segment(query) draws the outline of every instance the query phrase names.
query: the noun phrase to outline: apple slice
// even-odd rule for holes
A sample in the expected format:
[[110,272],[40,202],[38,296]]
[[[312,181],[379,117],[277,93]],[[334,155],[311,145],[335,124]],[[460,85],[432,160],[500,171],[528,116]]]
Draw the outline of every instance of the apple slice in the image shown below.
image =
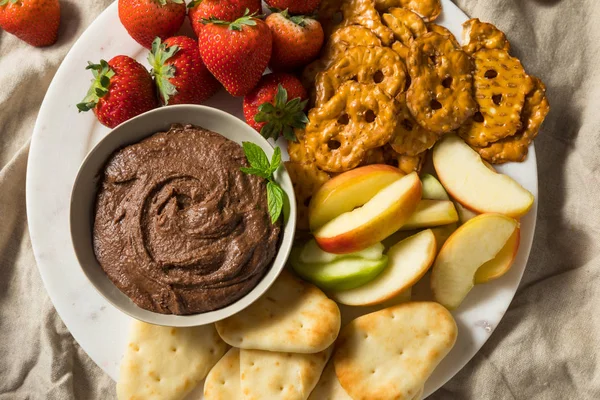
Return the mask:
[[459,221],[461,225],[465,223],[471,219],[477,216],[478,214],[467,208],[461,204],[457,201],[454,202],[459,217]]
[[474,285],[474,277],[478,269],[487,262],[495,258],[505,245],[518,227],[518,222],[512,218],[499,214],[482,214],[470,220],[455,231],[446,242],[439,253],[432,269],[431,282],[431,287],[436,301],[451,310],[457,308],[462,302]]
[[434,261],[436,253],[436,244],[435,237],[431,230],[425,230],[410,237],[391,247],[387,254],[389,260],[387,268],[371,282],[351,290],[328,292],[329,296],[339,303],[354,306],[364,306],[380,304],[395,297],[415,284],[426,272]]
[[355,208],[363,205],[376,195],[380,190],[406,175],[397,168],[381,164],[373,164],[348,171],[339,175],[325,183],[312,197],[309,206],[309,222],[311,230],[315,230],[336,217]]
[[456,200],[468,208],[478,213],[498,213],[517,218],[526,214],[532,207],[535,197],[510,177],[495,172],[486,167],[478,153],[473,150],[461,139],[453,134],[447,134],[435,146],[433,152],[433,162],[437,175],[447,192]]
[[414,172],[403,177],[381,190],[370,200],[361,207],[340,215],[317,230],[314,235],[319,247],[328,252],[340,254],[356,252],[367,248],[384,239],[399,229],[414,212],[421,198],[422,185],[417,174]]
[[442,185],[437,178],[430,174],[425,173],[421,175],[422,187],[423,185],[422,194],[422,198],[432,200],[450,200],[449,196]]
[[474,278],[474,283],[479,284],[486,283],[502,276],[508,272],[512,265],[516,257],[519,248],[520,240],[520,230],[518,227],[505,245],[496,256],[495,258],[482,265],[477,271]]
[[401,230],[409,230],[413,229],[433,227],[450,224],[458,221],[459,219],[456,209],[452,201],[432,200],[421,200],[418,205],[415,211],[401,228]]
[[388,256],[382,255],[378,260],[372,260],[355,257],[346,257],[335,260],[331,262],[320,264],[311,264],[302,262],[299,249],[295,249],[290,256],[290,263],[294,271],[302,278],[314,284],[324,290],[346,290],[355,288],[363,285],[373,280],[385,269],[388,264]]
[[300,253],[300,261],[309,264],[320,264],[329,263],[345,257],[355,257],[370,260],[381,260],[384,250],[383,244],[377,243],[368,248],[355,253],[341,254],[328,253],[320,248],[314,239],[307,242]]

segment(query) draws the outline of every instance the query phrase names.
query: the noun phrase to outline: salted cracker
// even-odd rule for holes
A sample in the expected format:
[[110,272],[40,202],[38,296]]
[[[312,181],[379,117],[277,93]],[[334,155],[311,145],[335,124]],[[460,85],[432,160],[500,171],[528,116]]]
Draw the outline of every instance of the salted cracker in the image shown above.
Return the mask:
[[440,304],[432,302],[411,302],[395,306],[357,318],[345,327],[340,334],[333,359],[337,377],[345,391],[355,400],[380,399],[412,400],[418,395],[425,382],[439,363],[453,347],[457,336],[457,327],[452,315]]
[[182,399],[204,379],[209,371],[227,350],[228,346],[220,338],[214,326],[210,325],[188,328],[175,328],[152,325],[136,320],[131,327],[129,343],[121,365],[119,380],[117,384],[117,395],[120,400],[173,400]]
[[215,324],[222,339],[233,346],[245,349],[302,353],[316,353],[328,348],[335,340],[339,332],[341,319],[339,309],[335,302],[331,300],[318,288],[297,278],[287,271],[283,271],[269,290],[259,299],[243,311]]
[[331,353],[331,348],[317,353],[308,354],[273,352],[258,350],[249,350],[241,349],[240,354],[240,375],[242,395],[243,400],[261,400],[265,399],[276,400],[306,400],[316,385]]
[[204,396],[205,400],[225,400],[238,399],[241,397],[240,378],[240,350],[236,348],[231,348],[217,363],[208,374],[204,386]]

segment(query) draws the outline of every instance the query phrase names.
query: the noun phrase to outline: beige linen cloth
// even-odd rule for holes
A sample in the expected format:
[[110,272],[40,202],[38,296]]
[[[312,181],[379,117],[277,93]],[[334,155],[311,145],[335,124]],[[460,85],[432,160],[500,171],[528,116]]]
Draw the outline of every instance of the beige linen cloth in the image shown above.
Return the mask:
[[[540,186],[538,222],[533,248],[523,280],[510,309],[489,341],[467,366],[431,398],[439,399],[600,399],[600,240],[600,53],[600,0],[457,0],[457,4],[468,14],[494,23],[507,33],[516,54],[530,73],[542,78],[547,85],[552,110],[536,143]],[[66,53],[82,32],[111,1],[107,0],[61,0],[63,16],[59,42],[50,48],[36,50],[0,30],[0,400],[37,399],[115,399],[114,383],[89,358],[73,339],[55,311],[45,291],[36,267],[28,233],[25,205],[25,181],[29,140],[40,105],[50,81]]]

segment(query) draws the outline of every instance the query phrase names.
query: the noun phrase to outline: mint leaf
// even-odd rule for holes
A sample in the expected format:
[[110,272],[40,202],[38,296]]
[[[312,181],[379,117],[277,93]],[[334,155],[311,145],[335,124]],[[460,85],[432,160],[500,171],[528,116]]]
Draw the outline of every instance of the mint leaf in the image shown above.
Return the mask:
[[257,145],[251,142],[243,142],[242,144],[244,152],[248,161],[253,168],[266,172],[269,171],[270,165],[269,161],[264,151]]
[[271,222],[274,224],[279,218],[281,214],[283,207],[284,191],[280,186],[270,180],[267,184],[267,197],[268,207],[269,213],[271,217]]
[[269,179],[270,178],[270,174],[266,171],[260,170],[261,169],[251,168],[241,167],[240,169],[243,173],[247,174],[254,175],[261,177],[265,179]]
[[270,175],[273,175],[277,170],[281,164],[281,149],[278,147],[276,147],[273,154],[272,159],[271,157],[270,170],[269,168]]

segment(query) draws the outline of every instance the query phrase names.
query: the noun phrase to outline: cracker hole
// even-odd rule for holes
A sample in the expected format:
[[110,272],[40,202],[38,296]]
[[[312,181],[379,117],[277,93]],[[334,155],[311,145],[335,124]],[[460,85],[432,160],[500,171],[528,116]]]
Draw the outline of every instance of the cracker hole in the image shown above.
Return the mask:
[[402,127],[407,131],[412,131],[414,126],[412,121],[408,120],[410,119],[405,119],[401,121],[401,123]]
[[331,139],[333,140],[329,140],[327,144],[329,149],[331,150],[335,150],[341,147],[341,142]]
[[350,81],[358,82],[358,79],[356,75],[354,77],[353,75],[350,79]]
[[487,70],[484,75],[486,79],[492,79],[496,78],[498,74],[497,71],[493,70],[489,69],[491,70]]
[[493,101],[495,105],[499,106],[501,104],[503,96],[501,95],[503,94],[492,95],[492,101]]
[[342,125],[348,125],[350,120],[348,115],[344,113],[338,118],[337,122]]
[[310,196],[306,198],[304,202],[304,206],[308,207],[312,198],[312,196]]
[[376,84],[381,83],[384,79],[384,75],[382,71],[380,70],[378,70],[374,73],[373,78],[373,79]]
[[365,114],[365,119],[367,123],[371,123],[375,121],[376,117],[375,112],[371,110],[367,110]]
[[476,112],[473,117],[473,119],[475,122],[482,123],[484,122],[484,118],[481,112]]
[[433,110],[438,110],[442,108],[442,104],[438,101],[434,99],[434,100],[431,101],[430,105]]
[[446,77],[442,82],[442,86],[445,88],[450,88],[452,84],[453,79],[451,78],[453,77]]
[[429,57],[431,62],[435,65],[437,64],[437,57],[434,55],[432,55]]

